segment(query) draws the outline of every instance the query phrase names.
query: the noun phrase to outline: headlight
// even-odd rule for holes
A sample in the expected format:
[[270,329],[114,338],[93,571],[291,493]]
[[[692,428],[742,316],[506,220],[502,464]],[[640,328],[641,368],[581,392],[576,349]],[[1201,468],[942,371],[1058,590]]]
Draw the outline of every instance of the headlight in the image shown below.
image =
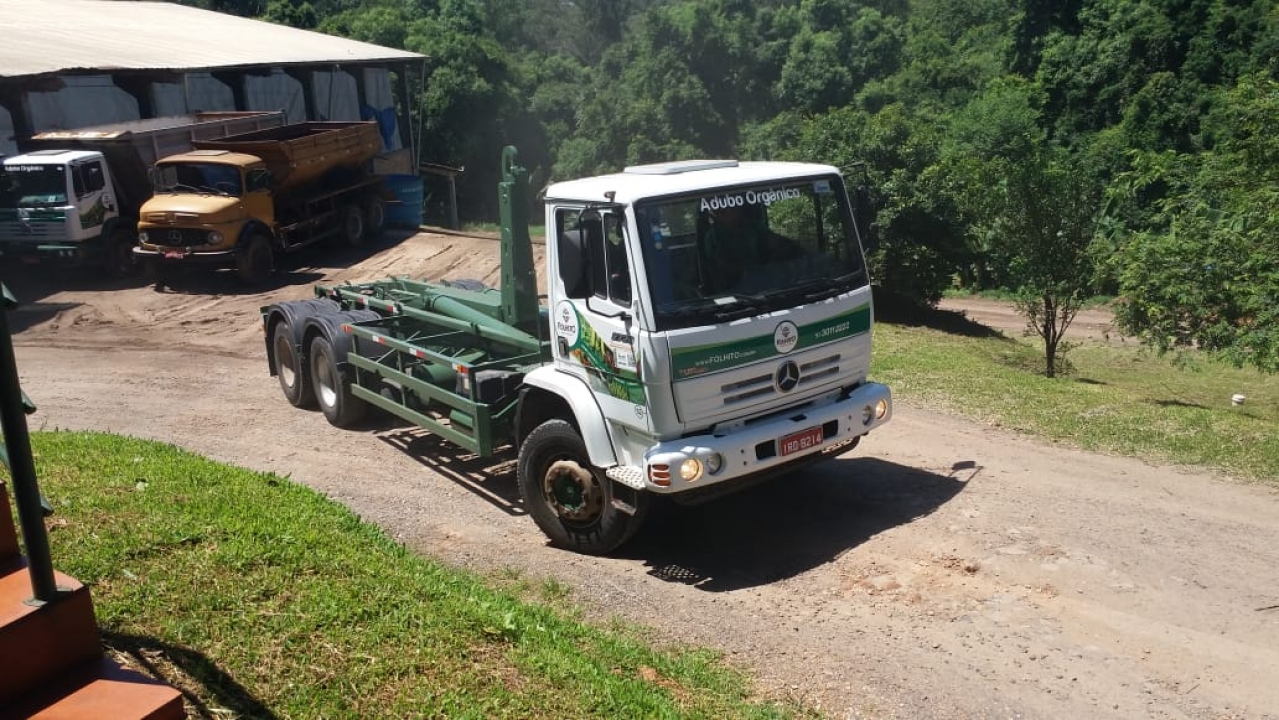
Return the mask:
[[888,401],[880,399],[875,407],[875,415],[876,419],[883,419],[886,415],[888,411]]
[[682,462],[679,469],[681,478],[688,482],[696,481],[702,474],[702,465],[700,461],[694,458],[688,458]]
[[207,243],[210,245],[215,245],[220,244],[223,240],[223,236],[220,232],[216,231],[209,231],[207,238]]
[[717,474],[722,469],[723,463],[723,457],[718,453],[713,453],[705,459],[706,470],[708,474],[713,475]]
[[149,236],[147,231],[140,231],[138,234],[138,240],[143,243],[149,242]]

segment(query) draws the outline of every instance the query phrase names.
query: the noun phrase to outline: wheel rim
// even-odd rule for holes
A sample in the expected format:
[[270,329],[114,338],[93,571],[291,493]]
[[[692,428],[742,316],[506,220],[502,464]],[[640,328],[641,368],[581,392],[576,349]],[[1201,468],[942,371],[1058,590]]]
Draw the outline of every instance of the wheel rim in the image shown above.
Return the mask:
[[369,207],[369,224],[371,228],[378,229],[382,227],[384,223],[384,207],[382,203],[374,201]]
[[277,361],[277,372],[283,383],[289,388],[293,388],[297,381],[297,374],[295,370],[295,357],[292,344],[282,332],[275,340],[275,354]]
[[333,371],[326,356],[321,355],[318,359],[318,367],[315,374],[319,400],[326,407],[332,407],[336,404],[338,395]]
[[587,525],[597,521],[604,509],[604,490],[594,473],[574,460],[558,460],[548,465],[543,480],[543,497],[560,518],[576,524]]

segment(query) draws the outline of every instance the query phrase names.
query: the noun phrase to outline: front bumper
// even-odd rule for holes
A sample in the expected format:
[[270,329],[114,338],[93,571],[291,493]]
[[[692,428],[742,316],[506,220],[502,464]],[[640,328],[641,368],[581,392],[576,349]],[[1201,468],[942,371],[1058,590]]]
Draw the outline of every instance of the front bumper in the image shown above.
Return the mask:
[[[820,401],[791,413],[784,413],[722,432],[687,437],[657,444],[646,452],[644,466],[616,466],[605,471],[609,477],[630,487],[666,494],[698,490],[709,486],[757,476],[777,468],[852,442],[889,421],[892,415],[891,392],[887,386],[877,383],[865,383],[843,397]],[[702,471],[691,479],[682,478],[680,468],[689,460],[696,460]]]
[[160,250],[154,250],[141,247],[133,247],[135,259],[141,262],[151,262],[181,264],[195,263],[200,264],[228,265],[234,264],[236,256],[235,250],[210,251],[197,251],[185,248],[167,248]]
[[0,260],[7,260],[18,263],[31,265],[46,264],[76,265],[87,262],[94,258],[94,249],[89,241],[70,243],[65,242],[35,243],[0,243]]

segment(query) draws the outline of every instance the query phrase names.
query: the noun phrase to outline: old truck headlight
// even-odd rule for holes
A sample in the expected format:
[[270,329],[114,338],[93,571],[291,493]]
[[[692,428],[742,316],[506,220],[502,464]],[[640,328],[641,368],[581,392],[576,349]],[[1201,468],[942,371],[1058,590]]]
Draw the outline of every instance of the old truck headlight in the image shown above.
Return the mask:
[[701,477],[703,470],[702,463],[698,460],[694,458],[687,458],[681,464],[679,470],[681,478],[688,482],[692,482]]
[[149,242],[149,236],[148,232],[144,230],[138,233],[138,240],[143,243]]
[[715,475],[722,469],[723,463],[723,457],[719,453],[715,452],[705,458],[705,465],[707,473],[711,475]]
[[223,237],[222,233],[215,231],[210,231],[207,236],[207,244],[211,245],[215,245],[219,244],[223,241]]

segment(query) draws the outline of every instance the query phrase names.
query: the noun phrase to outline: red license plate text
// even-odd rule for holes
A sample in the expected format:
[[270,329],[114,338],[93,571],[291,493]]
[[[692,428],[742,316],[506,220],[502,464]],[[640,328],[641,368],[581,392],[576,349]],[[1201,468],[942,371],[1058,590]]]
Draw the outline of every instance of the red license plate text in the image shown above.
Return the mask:
[[783,437],[779,442],[779,455],[784,456],[809,449],[820,445],[824,439],[822,426],[817,426]]
[[163,252],[163,256],[168,259],[179,259],[184,257],[184,253],[181,251],[167,250]]

